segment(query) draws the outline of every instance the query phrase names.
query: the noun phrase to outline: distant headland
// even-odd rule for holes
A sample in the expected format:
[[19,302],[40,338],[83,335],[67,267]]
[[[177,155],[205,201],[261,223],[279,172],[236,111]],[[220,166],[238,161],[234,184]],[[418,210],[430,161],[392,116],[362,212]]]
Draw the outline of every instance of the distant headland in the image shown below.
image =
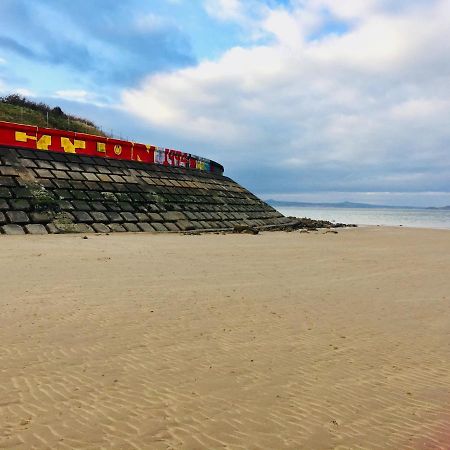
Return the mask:
[[348,201],[332,203],[299,202],[293,201],[284,201],[269,199],[265,201],[270,205],[276,207],[293,207],[306,208],[311,207],[334,208],[375,209],[381,208],[386,209],[401,209],[442,210],[450,210],[450,205],[446,206],[438,207],[426,207],[400,206],[396,206],[373,204],[362,203],[348,202]]

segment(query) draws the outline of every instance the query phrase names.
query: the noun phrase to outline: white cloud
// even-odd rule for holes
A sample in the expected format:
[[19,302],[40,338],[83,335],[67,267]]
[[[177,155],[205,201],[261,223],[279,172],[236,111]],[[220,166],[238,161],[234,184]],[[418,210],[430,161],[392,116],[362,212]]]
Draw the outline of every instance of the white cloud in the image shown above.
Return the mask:
[[218,19],[226,21],[230,20],[233,21],[239,21],[243,20],[245,16],[244,12],[244,8],[240,0],[205,0],[204,6],[206,10],[209,15]]
[[158,31],[163,29],[168,26],[169,22],[166,18],[159,16],[155,14],[145,14],[147,15],[142,15],[136,18],[135,22],[138,29],[152,32],[153,31]]
[[15,93],[22,96],[27,97],[36,97],[36,93],[26,88],[16,88],[12,91]]
[[102,107],[107,106],[104,100],[94,93],[81,89],[69,89],[67,90],[59,90],[55,92],[52,96],[53,98],[60,99],[73,102],[83,103],[87,103],[98,107]]
[[[287,171],[295,169],[317,173],[328,170],[356,175],[346,184],[350,190],[371,182],[376,189],[388,182],[400,190],[415,183],[430,191],[428,172],[450,169],[450,157],[448,153],[450,110],[448,102],[450,69],[448,30],[450,26],[450,6],[447,0],[411,1],[411,7],[391,11],[384,0],[301,0],[295,10],[267,9],[257,25],[267,41],[248,48],[231,48],[215,61],[202,61],[197,66],[149,77],[139,87],[123,92],[123,107],[161,129],[177,134],[184,139],[207,147],[215,157],[236,167],[252,159],[258,167],[274,166]],[[238,1],[207,2],[222,19],[241,20],[242,6]],[[348,30],[342,33],[327,32],[329,16],[348,22]],[[302,189],[305,181],[291,177],[288,189]],[[449,175],[437,174],[436,183],[450,183]],[[405,178],[402,173],[408,170],[422,175]],[[318,37],[311,39],[311,34],[322,29]],[[346,180],[340,179],[338,183],[343,187]]]
[[83,101],[87,101],[87,100],[90,95],[87,91],[83,90],[59,90],[55,92],[54,96],[57,98],[61,98],[67,100]]
[[6,60],[0,57],[0,64],[6,64]]

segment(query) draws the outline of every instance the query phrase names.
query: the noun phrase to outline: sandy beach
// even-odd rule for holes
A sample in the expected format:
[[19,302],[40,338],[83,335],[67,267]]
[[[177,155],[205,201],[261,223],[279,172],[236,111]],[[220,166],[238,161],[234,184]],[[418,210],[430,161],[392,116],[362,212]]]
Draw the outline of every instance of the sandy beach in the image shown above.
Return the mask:
[[0,236],[0,448],[21,449],[450,449],[450,231],[370,227],[327,233],[263,233],[259,235],[175,235],[131,234],[38,236]]

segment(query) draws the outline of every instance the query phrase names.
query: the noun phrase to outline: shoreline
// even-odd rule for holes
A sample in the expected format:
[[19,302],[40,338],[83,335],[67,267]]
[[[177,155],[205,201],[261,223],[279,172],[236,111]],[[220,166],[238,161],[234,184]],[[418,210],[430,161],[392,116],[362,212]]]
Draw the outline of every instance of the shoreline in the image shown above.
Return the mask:
[[448,334],[450,327],[450,241],[446,230],[383,227],[340,228],[337,233],[263,232],[258,235],[228,234],[190,235],[129,233],[75,235],[29,236],[0,236],[0,270],[4,287],[0,299],[0,447],[17,450],[32,448],[192,449],[231,448],[279,449],[357,447],[376,449],[447,448],[450,442],[448,396],[450,381]]
[[450,229],[450,210],[441,209],[443,210],[409,209],[405,210],[392,208],[379,209],[363,208],[301,208],[289,207],[283,208],[281,207],[277,209],[285,215],[290,216],[290,215],[302,217],[303,215],[333,222],[354,223],[359,225],[386,226],[401,226],[411,228],[425,228]]

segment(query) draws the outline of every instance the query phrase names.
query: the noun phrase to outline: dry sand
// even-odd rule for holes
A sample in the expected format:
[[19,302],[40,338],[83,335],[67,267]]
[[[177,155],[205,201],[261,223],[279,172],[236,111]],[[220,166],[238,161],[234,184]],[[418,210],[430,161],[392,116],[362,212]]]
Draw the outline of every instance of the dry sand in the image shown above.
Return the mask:
[[17,449],[222,449],[439,449],[450,449],[450,231],[375,228],[341,230],[338,234],[265,233],[261,235],[210,235],[196,236],[136,234],[82,237],[78,235],[32,237],[0,236],[0,448]]

